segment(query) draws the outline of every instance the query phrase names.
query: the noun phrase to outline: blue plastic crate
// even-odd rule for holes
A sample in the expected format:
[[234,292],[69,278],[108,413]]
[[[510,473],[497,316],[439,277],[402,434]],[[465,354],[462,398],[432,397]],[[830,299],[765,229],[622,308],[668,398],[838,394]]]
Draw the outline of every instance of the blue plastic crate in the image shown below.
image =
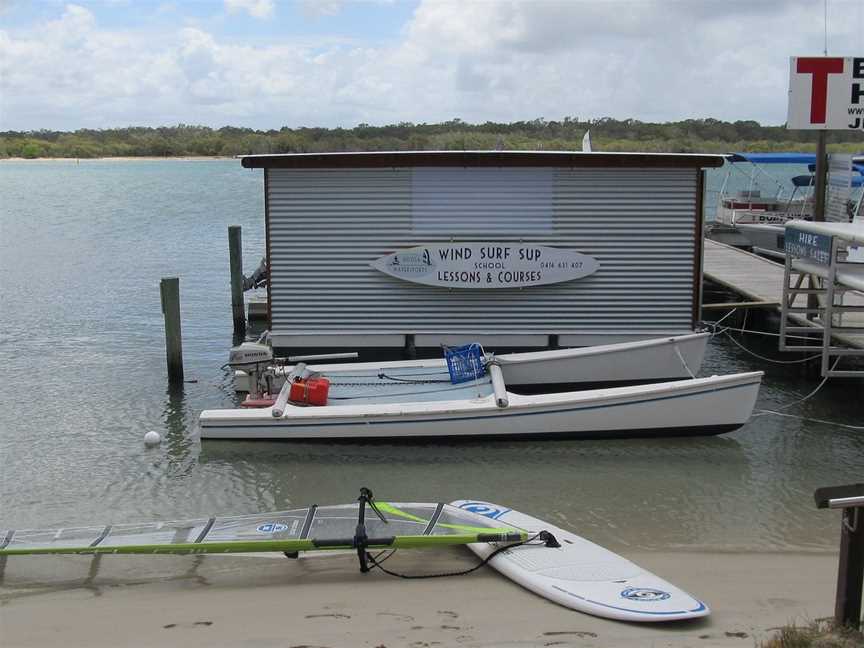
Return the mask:
[[486,370],[484,362],[484,353],[481,345],[477,343],[473,343],[457,347],[444,347],[444,352],[452,384],[457,384],[474,380],[484,375]]

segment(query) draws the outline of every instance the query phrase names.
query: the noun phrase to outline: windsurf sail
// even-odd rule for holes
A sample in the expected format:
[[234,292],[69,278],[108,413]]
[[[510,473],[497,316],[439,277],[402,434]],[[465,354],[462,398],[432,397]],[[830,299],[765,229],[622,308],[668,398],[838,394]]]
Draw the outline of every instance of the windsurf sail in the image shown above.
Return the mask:
[[49,530],[0,530],[0,556],[47,554],[189,554],[259,552],[304,552],[357,549],[359,555],[367,549],[421,549],[478,543],[514,543],[526,541],[530,534],[496,526],[492,519],[486,527],[477,517],[444,503],[403,503],[373,502],[381,515],[365,517],[364,513],[372,501],[371,492],[354,504],[309,507],[243,516],[205,518],[179,521],[75,527]]

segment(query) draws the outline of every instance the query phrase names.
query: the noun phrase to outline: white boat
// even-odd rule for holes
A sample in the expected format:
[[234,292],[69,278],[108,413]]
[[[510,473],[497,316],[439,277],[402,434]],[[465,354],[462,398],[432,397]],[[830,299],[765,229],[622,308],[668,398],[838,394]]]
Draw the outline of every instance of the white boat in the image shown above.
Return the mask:
[[746,240],[753,252],[780,260],[785,259],[785,224],[769,224],[739,223],[736,228]]
[[[814,191],[815,179],[812,172],[816,159],[813,153],[737,153],[727,156],[730,170],[721,192],[715,220],[709,227],[706,234],[710,238],[732,245],[751,248],[756,253],[779,259],[785,258],[784,241],[784,224],[791,220],[814,220]],[[864,159],[852,157],[851,193],[847,208],[849,221],[861,212],[864,191],[856,191],[864,185]],[[792,177],[784,184],[763,170],[762,165],[808,165],[810,173]],[[725,191],[730,175],[745,162],[750,169],[747,189],[735,194],[729,194]],[[759,178],[776,185],[776,194],[772,196],[763,196]],[[791,193],[787,194],[789,183],[792,187]]]
[[561,437],[565,438],[652,437],[720,434],[742,426],[752,413],[763,373],[755,372],[622,387],[530,395],[520,395],[507,391],[499,367],[491,364],[489,373],[472,382],[452,385],[427,376],[417,369],[376,375],[374,371],[332,375],[328,403],[322,406],[297,405],[287,400],[288,383],[283,388],[274,405],[257,409],[204,410],[199,418],[202,439],[377,440],[493,438],[508,439]]
[[[755,253],[781,260],[785,259],[785,225],[792,221],[788,220],[783,224],[737,223],[736,228],[747,240]],[[862,207],[864,203],[864,191],[858,191],[857,201],[850,201],[850,209],[849,216],[851,220],[863,218],[864,214]],[[857,175],[852,178],[852,189],[858,189],[864,186],[864,177]],[[810,220],[809,218],[794,220]]]
[[[699,373],[710,333],[695,333],[686,335],[588,347],[495,355],[508,385],[592,384],[633,383],[688,378]],[[438,379],[449,376],[444,358],[437,359],[363,363],[321,364],[308,365],[310,370],[330,376],[361,371],[387,372],[392,371],[417,371],[437,374]],[[268,391],[275,392],[282,388],[286,375],[295,369],[293,365],[281,367],[271,367]],[[250,392],[250,374],[238,368],[235,372],[235,389],[239,392]]]
[[[737,153],[726,156],[729,167],[729,173],[720,192],[719,202],[714,222],[719,225],[734,228],[741,224],[782,224],[791,219],[812,219],[814,201],[812,195],[813,175],[802,175],[792,179],[792,192],[786,196],[787,186],[761,168],[765,165],[802,165],[815,164],[816,156],[811,153]],[[736,193],[727,193],[726,188],[733,172],[741,172],[742,164],[748,168],[748,187]],[[760,179],[773,185],[774,195],[764,195]]]

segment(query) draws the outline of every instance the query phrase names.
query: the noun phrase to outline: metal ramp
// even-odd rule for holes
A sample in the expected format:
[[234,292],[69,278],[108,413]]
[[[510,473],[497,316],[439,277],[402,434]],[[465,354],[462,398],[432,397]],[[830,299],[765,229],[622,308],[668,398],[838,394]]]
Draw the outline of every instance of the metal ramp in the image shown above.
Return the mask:
[[864,316],[864,225],[857,223],[817,223],[805,221],[791,221],[786,225],[785,236],[786,257],[781,305],[779,350],[812,352],[819,347],[802,343],[801,338],[821,340],[821,372],[823,377],[864,377],[864,368],[840,370],[835,368],[843,357],[864,357]]

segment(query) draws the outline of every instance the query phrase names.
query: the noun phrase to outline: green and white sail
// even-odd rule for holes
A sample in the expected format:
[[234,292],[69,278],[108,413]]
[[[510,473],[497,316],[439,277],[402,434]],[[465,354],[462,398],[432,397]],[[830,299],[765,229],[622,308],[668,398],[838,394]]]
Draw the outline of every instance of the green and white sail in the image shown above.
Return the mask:
[[[315,506],[283,511],[231,517],[216,517],[176,521],[74,527],[46,530],[0,530],[0,555],[57,554],[188,554],[254,552],[291,552],[353,549],[359,503],[345,505]],[[483,542],[520,542],[527,539],[528,534],[496,526],[495,520],[487,520],[446,504],[375,502],[387,522],[380,521],[368,508],[365,523],[370,548],[427,548]]]

